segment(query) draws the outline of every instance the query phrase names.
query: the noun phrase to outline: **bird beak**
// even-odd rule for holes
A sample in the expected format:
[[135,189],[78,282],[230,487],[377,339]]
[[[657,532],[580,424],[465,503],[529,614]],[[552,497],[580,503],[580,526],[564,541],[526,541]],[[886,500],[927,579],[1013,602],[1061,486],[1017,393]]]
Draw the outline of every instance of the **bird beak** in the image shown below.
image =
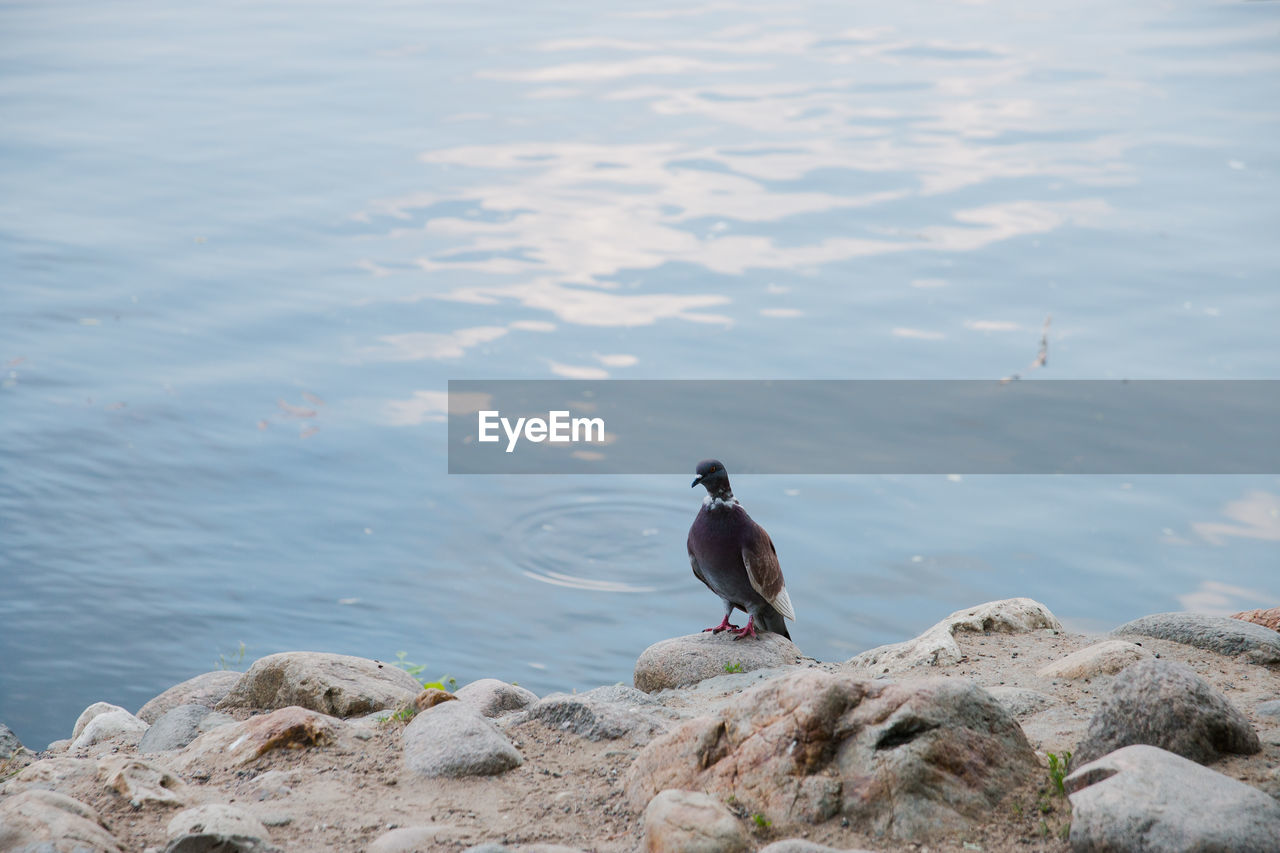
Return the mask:
[[703,476],[699,476],[692,482],[691,487],[695,487],[700,484],[703,480]]

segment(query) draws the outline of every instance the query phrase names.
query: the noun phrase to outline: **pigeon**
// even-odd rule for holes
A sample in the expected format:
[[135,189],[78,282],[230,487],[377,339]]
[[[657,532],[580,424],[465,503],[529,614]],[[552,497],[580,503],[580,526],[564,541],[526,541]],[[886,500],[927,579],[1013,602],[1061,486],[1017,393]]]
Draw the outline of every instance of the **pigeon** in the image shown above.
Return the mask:
[[[708,493],[689,531],[687,547],[693,574],[723,601],[724,617],[719,625],[703,630],[717,633],[730,629],[737,639],[757,636],[756,628],[790,637],[784,619],[796,619],[774,546],[767,532],[752,520],[733,495],[725,467],[717,460],[705,460],[698,464],[692,487],[702,484]],[[746,625],[742,630],[728,622],[734,607],[750,614]]]

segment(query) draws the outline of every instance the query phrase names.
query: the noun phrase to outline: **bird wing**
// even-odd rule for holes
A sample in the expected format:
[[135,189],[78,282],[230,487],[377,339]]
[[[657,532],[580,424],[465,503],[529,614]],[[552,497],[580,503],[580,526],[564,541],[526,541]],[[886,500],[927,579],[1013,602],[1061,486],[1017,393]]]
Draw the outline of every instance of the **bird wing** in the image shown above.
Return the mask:
[[765,530],[758,525],[753,525],[754,529],[741,550],[743,560],[751,586],[786,618],[795,620],[794,610],[787,592],[783,576],[773,543]]
[[689,559],[694,575],[710,589],[710,585],[701,572],[697,559],[693,553],[692,548],[687,545]]

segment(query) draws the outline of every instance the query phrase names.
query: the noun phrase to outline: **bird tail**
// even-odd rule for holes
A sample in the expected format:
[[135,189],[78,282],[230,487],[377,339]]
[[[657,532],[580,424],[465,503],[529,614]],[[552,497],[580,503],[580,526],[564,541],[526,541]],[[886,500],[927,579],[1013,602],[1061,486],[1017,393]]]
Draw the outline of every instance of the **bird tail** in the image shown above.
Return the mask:
[[766,605],[760,612],[757,624],[765,630],[770,632],[777,633],[785,637],[789,640],[791,639],[785,623],[785,618],[775,608],[770,605]]

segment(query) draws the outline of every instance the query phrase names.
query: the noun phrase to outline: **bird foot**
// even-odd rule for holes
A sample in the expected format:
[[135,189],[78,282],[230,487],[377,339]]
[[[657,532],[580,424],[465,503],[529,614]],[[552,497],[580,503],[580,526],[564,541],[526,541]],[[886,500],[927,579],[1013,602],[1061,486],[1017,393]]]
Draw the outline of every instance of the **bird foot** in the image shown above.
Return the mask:
[[729,622],[729,616],[726,614],[720,625],[714,627],[703,629],[703,632],[712,632],[714,635],[726,630],[731,630],[735,632],[739,630],[738,626],[734,625]]
[[734,632],[735,634],[734,640],[739,640],[745,637],[758,638],[758,636],[754,628],[754,617],[750,617],[747,624],[743,629]]

